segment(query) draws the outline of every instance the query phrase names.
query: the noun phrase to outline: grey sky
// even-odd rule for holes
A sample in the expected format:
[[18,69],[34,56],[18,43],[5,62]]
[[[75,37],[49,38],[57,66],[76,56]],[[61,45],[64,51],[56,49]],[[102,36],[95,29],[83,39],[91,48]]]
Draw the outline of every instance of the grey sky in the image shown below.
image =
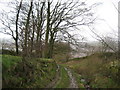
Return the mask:
[[[118,13],[114,6],[114,4],[117,8],[118,6],[118,1],[120,0],[92,0],[92,3],[93,2],[102,2],[103,4],[98,7],[96,11],[96,17],[97,15],[99,19],[100,19],[102,20],[97,20],[96,24],[93,26],[95,29],[95,33],[96,31],[98,35],[109,36],[107,35],[117,38],[116,36],[118,29]],[[83,34],[84,35],[85,35],[90,38],[87,39],[92,41],[95,40],[92,36],[91,38],[91,34],[93,36],[95,35],[91,33],[90,30],[86,29]],[[90,1],[91,1],[91,0],[88,0]]]
[[[118,13],[114,6],[114,4],[117,8],[118,2],[120,0],[87,0],[87,2],[91,4],[92,3],[98,2],[102,2],[103,4],[99,6],[95,9],[96,16],[99,18],[93,27],[95,28],[95,32],[96,32],[100,35],[105,35],[103,36],[108,35],[110,35],[114,37],[117,36],[114,34],[117,34],[118,20]],[[92,37],[95,37],[88,28],[85,28],[84,32],[82,29],[79,33],[86,37],[88,41],[92,41],[96,40]],[[7,10],[6,5],[5,6],[6,2],[11,1],[9,0],[0,0],[0,9],[2,9]],[[10,36],[6,35],[0,33],[0,39],[3,38],[10,38]],[[1,10],[0,11],[1,13]]]

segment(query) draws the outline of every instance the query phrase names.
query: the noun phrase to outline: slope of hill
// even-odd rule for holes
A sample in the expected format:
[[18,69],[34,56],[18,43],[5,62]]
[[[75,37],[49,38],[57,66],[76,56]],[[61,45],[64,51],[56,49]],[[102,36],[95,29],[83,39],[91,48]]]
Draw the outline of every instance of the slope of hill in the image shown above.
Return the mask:
[[118,63],[116,62],[118,62],[114,57],[112,53],[106,53],[104,54],[96,54],[83,58],[78,58],[74,60],[75,59],[70,60],[70,61],[63,64],[63,65],[68,67],[72,69],[77,73],[82,76],[82,78],[87,82],[85,83],[89,83],[90,86],[94,88],[118,88],[120,85],[117,84],[117,69]]

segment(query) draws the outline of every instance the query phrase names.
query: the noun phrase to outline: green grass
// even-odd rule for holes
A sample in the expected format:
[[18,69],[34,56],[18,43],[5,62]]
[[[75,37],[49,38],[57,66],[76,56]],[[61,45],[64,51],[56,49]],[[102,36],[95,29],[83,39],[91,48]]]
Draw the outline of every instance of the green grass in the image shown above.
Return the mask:
[[60,65],[67,68],[74,69],[72,70],[71,71],[77,82],[79,88],[84,88],[84,83],[82,82],[81,81],[82,76],[74,71],[75,69],[69,67],[69,65],[65,64]]
[[55,60],[40,58],[26,58],[26,61],[21,62],[22,60],[22,58],[17,56],[5,55],[3,55],[2,58],[3,58],[2,60],[3,68],[2,66],[3,70],[3,89],[4,87],[8,87],[17,88],[15,87],[24,88],[45,88],[48,84],[52,82],[52,79],[53,81],[56,74],[57,65],[56,64],[54,61]]
[[67,72],[64,68],[64,67],[61,66],[60,72],[61,73],[60,78],[60,79],[55,87],[56,88],[68,88],[70,84],[70,80]]
[[116,83],[110,78],[100,75],[97,75],[95,78],[94,82],[91,83],[93,88],[117,88],[118,87]]
[[52,63],[55,61],[53,59],[49,59],[43,58],[37,58],[37,60],[39,60],[41,62],[46,62],[49,63],[47,62]]
[[17,56],[5,55],[0,55],[1,56],[2,56],[2,61],[3,69],[6,70],[10,69],[12,67],[16,66],[17,63],[22,61],[21,58],[22,57]]

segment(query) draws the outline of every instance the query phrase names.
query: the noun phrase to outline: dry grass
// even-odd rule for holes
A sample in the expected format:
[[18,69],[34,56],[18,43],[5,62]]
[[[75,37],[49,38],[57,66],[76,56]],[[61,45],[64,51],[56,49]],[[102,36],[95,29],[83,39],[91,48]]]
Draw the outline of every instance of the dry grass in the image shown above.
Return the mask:
[[[88,81],[90,81],[93,86],[94,87],[99,87],[103,88],[108,87],[114,87],[115,85],[114,81],[109,78],[103,75],[105,74],[109,74],[106,72],[109,72],[109,69],[103,66],[107,66],[106,65],[108,66],[112,61],[110,60],[106,62],[105,63],[104,59],[99,56],[99,54],[94,54],[96,55],[93,55],[84,59],[77,60],[76,62],[76,60],[70,61],[66,63],[63,64],[71,68],[77,73],[81,75]],[[105,77],[105,82],[104,80]],[[94,83],[98,83],[96,84]],[[95,84],[95,86],[93,85]],[[108,83],[109,82],[111,83]]]

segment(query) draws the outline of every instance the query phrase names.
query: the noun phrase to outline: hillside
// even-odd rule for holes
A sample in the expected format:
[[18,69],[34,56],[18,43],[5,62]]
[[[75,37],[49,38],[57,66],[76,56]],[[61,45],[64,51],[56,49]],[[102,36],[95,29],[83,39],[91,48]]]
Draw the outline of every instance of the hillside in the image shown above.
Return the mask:
[[[114,57],[112,53],[105,53],[103,54],[96,54],[86,57],[82,58],[78,58],[70,60],[70,61],[63,64],[65,66],[70,68],[80,75],[82,76],[82,77],[86,82],[86,83],[90,85],[90,87],[95,88],[120,88],[118,84],[117,83],[117,78],[116,76],[117,72],[118,62]],[[108,59],[103,58],[105,57]]]
[[118,83],[117,82],[117,78],[116,76],[117,72],[117,68],[118,64],[116,59],[114,58],[114,54],[112,53],[108,53],[102,54],[96,53],[96,54],[89,56],[81,58],[76,58],[72,59],[67,62],[56,63],[55,60],[42,58],[28,58],[26,59],[27,61],[22,62],[22,58],[20,56],[2,55],[2,63],[3,69],[2,76],[3,84],[3,88],[89,88],[87,87],[94,88],[120,88]]

